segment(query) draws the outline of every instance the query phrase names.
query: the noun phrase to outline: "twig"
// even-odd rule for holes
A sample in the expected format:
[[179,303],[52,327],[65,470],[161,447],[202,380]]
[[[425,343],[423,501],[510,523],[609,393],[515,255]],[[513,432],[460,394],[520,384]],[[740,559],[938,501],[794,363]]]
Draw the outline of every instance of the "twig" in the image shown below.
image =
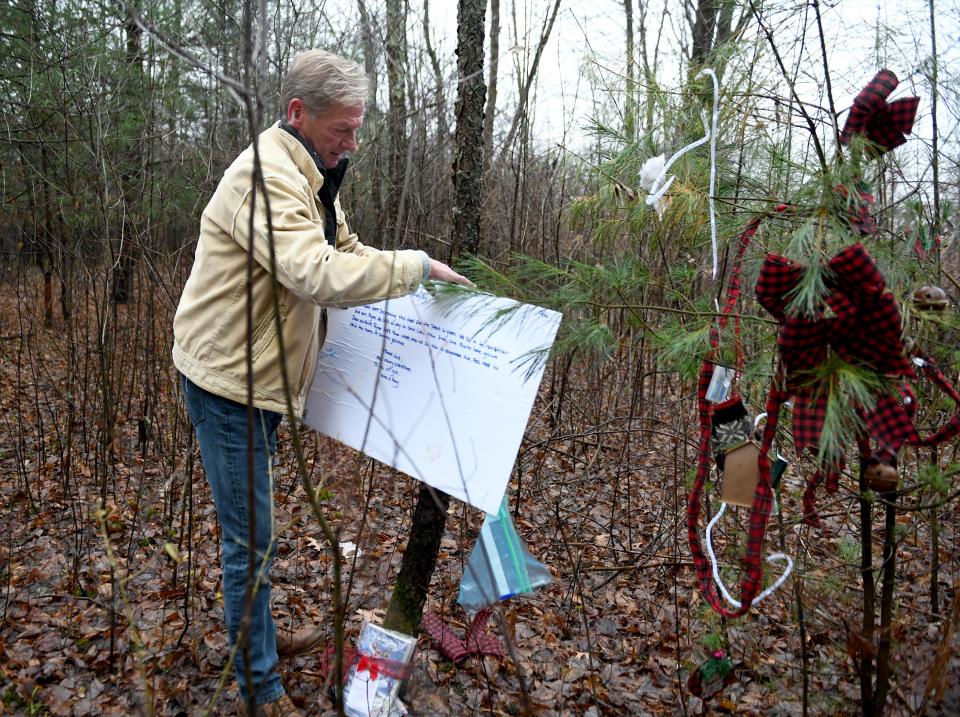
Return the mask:
[[750,7],[757,20],[759,26],[766,36],[771,49],[792,94],[808,126],[822,170],[825,175],[827,168],[826,156],[818,135],[816,125],[800,100],[795,88],[774,41],[773,35],[764,23],[759,11],[753,0],[749,0]]

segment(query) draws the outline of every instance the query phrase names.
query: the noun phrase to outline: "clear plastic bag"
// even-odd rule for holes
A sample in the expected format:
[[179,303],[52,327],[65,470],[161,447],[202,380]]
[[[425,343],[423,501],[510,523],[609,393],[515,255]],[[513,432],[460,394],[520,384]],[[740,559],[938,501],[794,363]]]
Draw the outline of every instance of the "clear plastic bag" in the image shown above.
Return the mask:
[[552,577],[547,567],[532,556],[518,536],[507,506],[507,500],[505,496],[497,514],[488,514],[469,558],[461,584],[458,601],[465,610],[472,613],[514,596],[530,592],[552,582]]

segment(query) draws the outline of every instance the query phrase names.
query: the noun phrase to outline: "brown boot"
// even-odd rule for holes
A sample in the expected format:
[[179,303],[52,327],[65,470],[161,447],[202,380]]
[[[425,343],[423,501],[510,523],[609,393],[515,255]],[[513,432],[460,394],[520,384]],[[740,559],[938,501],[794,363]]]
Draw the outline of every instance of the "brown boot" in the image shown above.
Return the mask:
[[296,630],[276,625],[276,645],[278,658],[286,658],[304,654],[316,647],[325,637],[326,631],[318,625],[309,625]]
[[[288,695],[284,694],[276,700],[257,706],[254,711],[255,717],[305,717],[295,706],[290,699]],[[243,700],[239,700],[236,713],[237,717],[248,717],[247,705]]]

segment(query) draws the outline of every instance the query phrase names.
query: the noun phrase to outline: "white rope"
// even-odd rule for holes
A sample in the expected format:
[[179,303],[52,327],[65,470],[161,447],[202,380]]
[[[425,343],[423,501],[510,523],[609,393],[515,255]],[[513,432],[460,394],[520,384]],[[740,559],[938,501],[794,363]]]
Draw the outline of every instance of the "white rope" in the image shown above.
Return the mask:
[[718,129],[719,113],[719,81],[714,71],[708,67],[698,74],[707,74],[711,77],[714,89],[712,117],[710,135],[710,174],[709,197],[709,207],[711,227],[711,241],[713,265],[712,270],[712,278],[716,281],[718,270],[718,248],[715,203],[716,163],[716,138]]
[[[738,610],[742,604],[730,595],[720,576],[717,562],[712,544],[712,531],[715,524],[720,520],[726,509],[727,504],[722,501],[720,509],[708,524],[706,531],[706,544],[714,580],[724,598]],[[784,553],[773,553],[765,559],[769,564],[778,561],[785,561],[787,566],[783,574],[772,584],[755,598],[751,604],[756,604],[782,586],[792,571],[794,564],[792,558]],[[758,427],[761,421],[767,417],[767,413],[760,413],[754,420],[754,428]],[[777,452],[777,457],[782,460],[782,456]],[[774,505],[776,505],[776,498],[774,494]]]
[[[712,531],[714,526],[720,519],[725,512],[727,505],[724,501],[718,512],[708,524],[706,531],[706,545],[712,569],[713,578],[724,598],[736,609],[740,609],[743,604],[731,596],[721,578],[712,544]],[[792,558],[784,553],[774,553],[766,557],[766,562],[770,563],[785,561],[787,566],[782,575],[778,577],[776,581],[759,594],[751,603],[755,605],[770,595],[782,586],[791,573],[794,565]]]
[[714,89],[712,115],[709,125],[705,113],[701,112],[701,119],[705,133],[703,137],[687,145],[675,153],[665,164],[653,182],[646,200],[647,206],[652,206],[666,193],[676,177],[671,177],[665,181],[666,176],[669,169],[675,161],[688,152],[710,141],[710,171],[709,206],[711,227],[712,265],[712,278],[716,280],[718,269],[718,257],[715,203],[714,199],[716,179],[716,138],[719,116],[719,82],[714,70],[705,67],[697,76],[709,75],[712,80]]

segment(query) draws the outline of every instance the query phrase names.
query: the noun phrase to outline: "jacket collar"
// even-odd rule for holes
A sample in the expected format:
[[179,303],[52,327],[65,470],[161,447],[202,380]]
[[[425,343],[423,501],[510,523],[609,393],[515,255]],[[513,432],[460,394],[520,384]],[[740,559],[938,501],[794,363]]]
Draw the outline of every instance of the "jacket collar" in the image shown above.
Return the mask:
[[302,153],[296,151],[294,158],[298,166],[310,182],[315,191],[325,184],[328,186],[332,199],[336,197],[346,171],[349,159],[345,157],[339,160],[338,164],[332,168],[325,167],[320,156],[313,147],[300,132],[289,124],[286,120],[282,119],[277,126],[285,133],[296,140],[296,144],[306,152],[310,159],[309,165],[313,172],[306,171],[302,165],[307,163],[302,161]]
[[293,162],[297,169],[307,180],[312,191],[316,193],[323,184],[324,179],[317,166],[304,145],[295,137],[287,132],[280,129],[279,125],[273,125],[264,132],[264,136],[268,136]]

